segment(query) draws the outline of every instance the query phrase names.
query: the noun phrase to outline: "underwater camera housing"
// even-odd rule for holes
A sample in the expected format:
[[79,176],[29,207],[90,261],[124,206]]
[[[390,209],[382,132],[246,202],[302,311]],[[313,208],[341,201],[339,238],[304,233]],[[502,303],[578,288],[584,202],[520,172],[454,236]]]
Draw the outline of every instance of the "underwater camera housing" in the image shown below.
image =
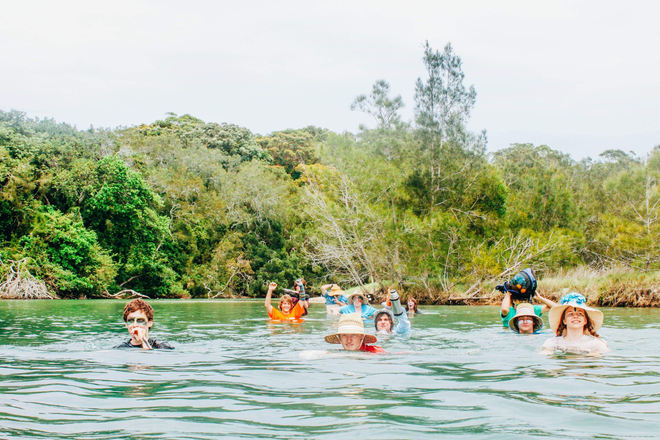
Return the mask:
[[496,286],[496,289],[504,293],[510,293],[512,300],[522,302],[531,302],[531,300],[536,293],[537,283],[533,269],[527,268],[515,275],[511,280],[507,281],[502,285]]

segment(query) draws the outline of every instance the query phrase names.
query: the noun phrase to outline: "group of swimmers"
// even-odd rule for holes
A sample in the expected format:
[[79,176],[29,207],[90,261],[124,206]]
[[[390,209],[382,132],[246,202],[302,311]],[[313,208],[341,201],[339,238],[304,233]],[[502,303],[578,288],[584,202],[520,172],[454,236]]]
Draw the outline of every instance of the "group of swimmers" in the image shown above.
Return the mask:
[[[530,334],[539,333],[543,327],[542,315],[549,311],[549,321],[552,332],[555,336],[545,341],[542,347],[542,353],[551,354],[556,351],[573,353],[598,355],[609,351],[607,344],[598,334],[597,330],[602,326],[604,317],[602,312],[586,305],[586,298],[580,293],[572,292],[563,296],[558,304],[536,293],[537,283],[534,272],[530,267],[516,274],[511,280],[496,288],[505,294],[501,304],[501,315],[503,327],[508,327],[513,331],[520,334]],[[542,303],[535,305],[531,303],[533,298]],[[512,304],[519,302],[515,308]]]
[[[543,327],[543,314],[549,311],[550,328],[555,336],[545,341],[541,351],[551,354],[557,351],[584,354],[602,354],[609,350],[607,344],[597,333],[603,322],[603,313],[595,308],[587,307],[585,296],[574,292],[563,296],[558,304],[536,293],[537,283],[532,269],[526,269],[501,286],[496,287],[505,294],[501,306],[502,325],[519,334],[531,334],[540,332]],[[398,292],[391,288],[380,310],[369,305],[369,296],[360,292],[354,292],[348,295],[336,284],[326,284],[321,287],[328,315],[340,315],[336,332],[324,337],[328,343],[341,345],[344,350],[377,353],[385,353],[384,349],[375,345],[378,336],[369,334],[365,330],[365,322],[374,324],[376,334],[391,334],[404,335],[410,331],[411,324]],[[125,305],[123,317],[131,339],[117,348],[173,349],[172,346],[149,337],[149,331],[153,324],[153,308],[142,299],[134,299]],[[271,306],[272,296],[278,284],[270,282],[264,304],[269,318],[275,322],[300,322],[309,309],[309,297],[305,292],[306,283],[299,278],[293,290],[285,289],[285,294],[280,297],[278,307]],[[408,314],[420,313],[414,298],[408,298]],[[542,304],[532,305],[532,298],[536,299]]]

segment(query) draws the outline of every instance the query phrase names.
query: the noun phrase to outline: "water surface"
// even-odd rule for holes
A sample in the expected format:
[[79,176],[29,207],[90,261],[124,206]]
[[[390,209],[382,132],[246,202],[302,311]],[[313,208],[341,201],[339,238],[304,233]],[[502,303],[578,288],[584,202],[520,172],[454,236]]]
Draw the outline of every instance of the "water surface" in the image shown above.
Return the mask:
[[117,350],[112,348],[128,338],[121,317],[124,301],[1,301],[0,309],[0,438],[97,439],[133,438],[148,439],[277,438],[366,439],[474,438],[657,439],[660,423],[660,309],[605,309],[605,326],[600,332],[613,351],[602,358],[540,355],[539,348],[549,334],[522,336],[500,328],[497,307],[428,307],[412,319],[413,329],[409,338],[378,338],[389,355],[345,354],[322,339],[336,326],[336,318],[327,318],[324,306],[314,304],[304,324],[268,324],[262,301],[153,301],[156,315],[151,335],[176,345],[174,351]]

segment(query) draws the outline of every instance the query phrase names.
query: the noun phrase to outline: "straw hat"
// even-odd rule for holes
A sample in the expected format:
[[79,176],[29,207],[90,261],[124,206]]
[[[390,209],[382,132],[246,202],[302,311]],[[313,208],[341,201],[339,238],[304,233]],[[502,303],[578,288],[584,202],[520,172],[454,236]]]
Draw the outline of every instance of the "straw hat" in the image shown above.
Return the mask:
[[364,325],[361,317],[359,313],[352,313],[350,314],[342,314],[339,319],[337,333],[325,336],[326,342],[334,344],[341,344],[339,335],[344,334],[356,334],[365,336],[364,342],[368,344],[374,344],[378,339],[373,335],[365,334]]
[[369,304],[369,300],[366,294],[360,291],[357,291],[350,294],[347,299],[347,304],[353,304],[353,301],[354,297],[359,296],[363,298],[363,304]]
[[543,320],[539,316],[534,313],[534,308],[532,304],[528,303],[520,303],[517,307],[515,316],[509,320],[509,327],[518,334],[519,332],[517,318],[524,316],[528,316],[532,318],[534,322],[533,331],[535,332],[539,330],[543,327]]
[[565,309],[571,307],[579,308],[585,310],[590,320],[594,331],[596,331],[602,326],[604,317],[602,312],[596,309],[586,306],[586,298],[580,293],[573,292],[565,295],[561,298],[559,305],[552,307],[549,313],[549,317],[550,325],[554,333],[556,333]]
[[344,292],[337,284],[333,284],[328,292],[329,295],[332,296],[339,296],[344,294]]

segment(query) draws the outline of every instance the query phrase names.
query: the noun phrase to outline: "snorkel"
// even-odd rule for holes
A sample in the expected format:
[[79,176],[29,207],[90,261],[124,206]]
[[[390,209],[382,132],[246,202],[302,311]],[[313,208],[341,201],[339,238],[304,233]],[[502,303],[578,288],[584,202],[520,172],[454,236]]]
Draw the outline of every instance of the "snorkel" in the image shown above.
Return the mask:
[[133,344],[136,345],[142,345],[143,348],[151,350],[152,347],[148,339],[148,334],[149,328],[148,321],[142,318],[134,318],[132,319],[127,319],[126,324],[133,341],[139,344]]

